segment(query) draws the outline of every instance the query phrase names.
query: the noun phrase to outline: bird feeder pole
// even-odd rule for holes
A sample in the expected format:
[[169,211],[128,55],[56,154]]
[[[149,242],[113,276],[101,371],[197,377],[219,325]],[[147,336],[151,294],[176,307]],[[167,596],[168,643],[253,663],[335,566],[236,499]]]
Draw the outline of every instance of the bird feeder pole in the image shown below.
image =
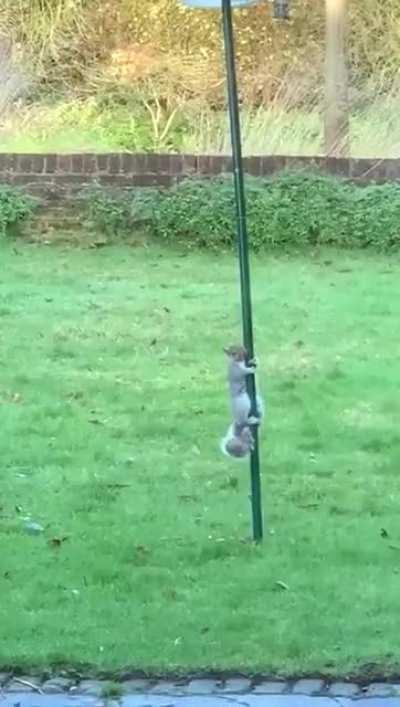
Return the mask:
[[[250,360],[255,356],[254,347],[251,290],[249,252],[243,164],[241,138],[240,117],[235,58],[235,50],[232,13],[233,8],[245,8],[258,2],[258,0],[182,0],[187,6],[205,9],[221,9],[225,54],[233,166],[237,227],[237,239],[240,279],[243,343]],[[250,459],[251,497],[253,537],[255,542],[261,542],[263,538],[263,521],[260,470],[259,443],[257,426],[253,426],[254,446]],[[273,0],[273,12],[275,19],[289,19],[289,0]],[[251,402],[251,414],[257,414],[257,401],[255,380],[253,375],[248,377],[248,391]]]
[[[222,0],[222,10],[226,68],[231,136],[237,223],[237,235],[240,278],[243,342],[250,359],[255,358],[254,346],[251,289],[248,238],[241,138],[240,120],[235,59],[231,0]],[[261,489],[259,448],[258,431],[257,426],[253,426],[254,447],[250,459],[251,495],[253,538],[255,542],[260,542],[263,537],[263,523]],[[251,400],[252,414],[256,414],[257,409],[255,380],[253,375],[248,377],[248,392]]]

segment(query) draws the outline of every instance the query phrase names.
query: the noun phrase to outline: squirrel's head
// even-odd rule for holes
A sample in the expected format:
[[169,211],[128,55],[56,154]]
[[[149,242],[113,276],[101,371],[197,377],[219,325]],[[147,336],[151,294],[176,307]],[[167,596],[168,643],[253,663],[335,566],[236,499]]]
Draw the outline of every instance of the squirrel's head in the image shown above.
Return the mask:
[[247,360],[248,356],[246,349],[240,345],[234,345],[224,348],[224,351],[227,356],[233,360],[239,362]]

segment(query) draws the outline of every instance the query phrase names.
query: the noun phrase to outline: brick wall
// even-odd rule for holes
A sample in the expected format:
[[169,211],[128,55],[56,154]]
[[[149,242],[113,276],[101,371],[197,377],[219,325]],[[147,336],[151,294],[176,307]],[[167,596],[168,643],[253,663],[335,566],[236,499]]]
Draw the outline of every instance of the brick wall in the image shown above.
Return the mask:
[[[0,181],[24,187],[30,193],[41,196],[47,201],[54,199],[68,199],[84,187],[96,181],[104,186],[117,187],[150,186],[169,186],[188,176],[209,176],[231,171],[231,158],[223,156],[113,153],[105,154],[91,154],[0,154]],[[286,167],[315,167],[330,173],[361,182],[400,180],[400,159],[375,160],[365,159],[347,159],[270,156],[246,158],[245,163],[246,172],[255,176],[270,175]]]

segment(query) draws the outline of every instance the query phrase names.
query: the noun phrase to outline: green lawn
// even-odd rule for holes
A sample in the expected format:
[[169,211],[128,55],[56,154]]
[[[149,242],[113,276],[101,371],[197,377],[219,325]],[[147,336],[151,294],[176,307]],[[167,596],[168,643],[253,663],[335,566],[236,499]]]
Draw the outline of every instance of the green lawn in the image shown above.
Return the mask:
[[[268,413],[262,436],[263,492],[268,532],[261,548],[249,544],[250,528],[248,463],[234,463],[219,454],[218,441],[229,420],[222,346],[239,338],[240,327],[236,269],[233,256],[173,253],[153,248],[110,247],[98,251],[2,244],[0,250],[1,477],[0,484],[0,665],[45,666],[51,663],[87,664],[109,671],[126,666],[164,672],[191,669],[239,669],[289,675],[317,672],[336,675],[391,672],[400,666],[399,629],[400,588],[399,277],[399,258],[326,252],[302,257],[256,257],[254,264],[254,296],[257,351],[260,361],[260,384],[268,398]],[[44,534],[31,537],[22,530],[27,517],[45,526]]]

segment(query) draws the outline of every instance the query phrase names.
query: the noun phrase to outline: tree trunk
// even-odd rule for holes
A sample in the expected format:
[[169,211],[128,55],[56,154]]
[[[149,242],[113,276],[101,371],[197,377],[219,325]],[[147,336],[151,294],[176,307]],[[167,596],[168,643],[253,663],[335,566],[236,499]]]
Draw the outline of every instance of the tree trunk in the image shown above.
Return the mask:
[[349,113],[348,90],[347,41],[347,20],[348,0],[325,0],[326,6],[326,47],[325,70],[325,124],[324,128],[325,138],[325,151],[328,156],[345,157],[349,155]]

